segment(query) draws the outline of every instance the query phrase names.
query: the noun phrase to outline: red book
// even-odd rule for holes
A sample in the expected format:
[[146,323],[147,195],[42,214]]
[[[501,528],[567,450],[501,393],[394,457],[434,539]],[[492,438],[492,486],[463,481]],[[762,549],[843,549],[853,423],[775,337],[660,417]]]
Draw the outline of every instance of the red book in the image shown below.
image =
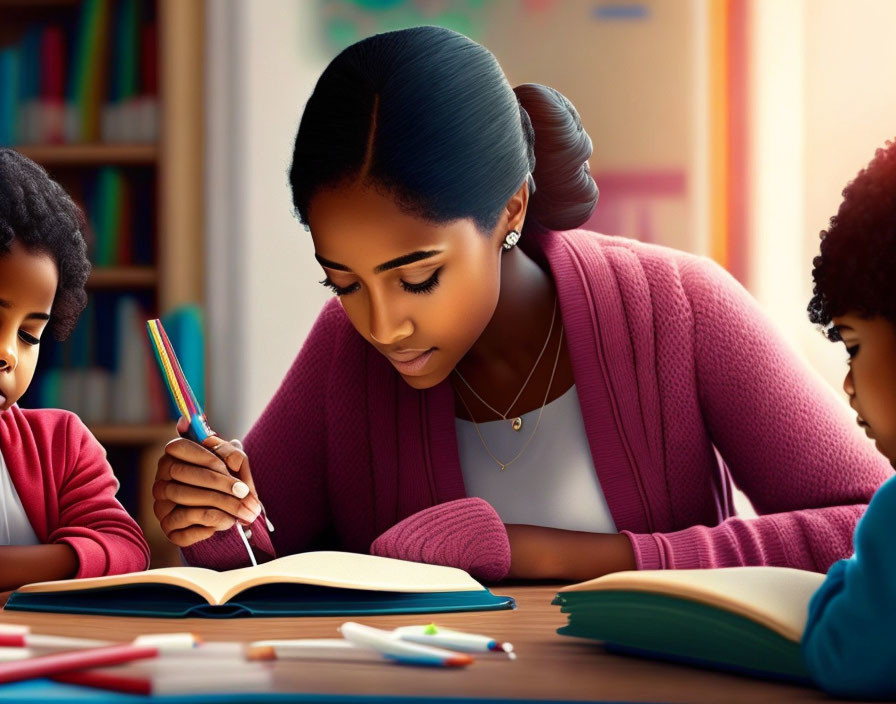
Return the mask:
[[119,214],[119,222],[116,227],[116,249],[113,262],[116,266],[129,266],[134,264],[133,252],[134,224],[134,197],[133,192],[134,184],[127,180],[123,180],[121,195],[121,206]]
[[41,33],[40,76],[40,96],[41,114],[40,141],[48,143],[61,143],[64,138],[64,122],[65,40],[62,28],[58,26],[46,26]]
[[139,91],[140,95],[158,96],[157,34],[155,24],[149,23],[142,26],[141,31],[140,60],[140,82]]

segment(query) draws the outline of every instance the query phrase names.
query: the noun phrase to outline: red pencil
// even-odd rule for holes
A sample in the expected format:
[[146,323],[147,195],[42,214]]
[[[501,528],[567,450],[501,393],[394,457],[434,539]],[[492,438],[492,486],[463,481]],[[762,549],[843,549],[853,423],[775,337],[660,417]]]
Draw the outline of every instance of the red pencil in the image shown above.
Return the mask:
[[157,647],[125,644],[51,654],[12,662],[0,663],[0,684],[53,675],[58,673],[87,668],[119,664],[135,660],[156,657],[160,651]]

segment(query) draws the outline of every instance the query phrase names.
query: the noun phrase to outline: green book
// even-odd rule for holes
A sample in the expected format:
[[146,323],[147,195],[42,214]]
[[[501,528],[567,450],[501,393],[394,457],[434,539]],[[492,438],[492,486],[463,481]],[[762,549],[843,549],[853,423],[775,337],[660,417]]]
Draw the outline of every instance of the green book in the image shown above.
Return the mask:
[[809,676],[801,657],[800,642],[806,624],[809,600],[825,579],[823,574],[781,567],[737,567],[733,568],[686,570],[649,570],[616,573],[561,589],[554,600],[569,617],[568,624],[557,631],[561,634],[603,641],[607,650],[804,683],[809,682]]
[[220,572],[196,567],[171,567],[113,576],[37,583],[23,586],[11,595],[5,607],[9,611],[34,611],[124,616],[221,618],[255,616],[348,615],[424,613],[491,610],[516,608],[512,597],[494,595],[464,571],[456,568],[405,561],[357,553],[329,551],[318,551],[285,556],[256,566]]
[[122,207],[124,185],[122,172],[119,168],[106,166],[99,169],[97,175],[95,212],[95,243],[94,262],[97,267],[112,267],[115,263],[115,254],[118,244]]

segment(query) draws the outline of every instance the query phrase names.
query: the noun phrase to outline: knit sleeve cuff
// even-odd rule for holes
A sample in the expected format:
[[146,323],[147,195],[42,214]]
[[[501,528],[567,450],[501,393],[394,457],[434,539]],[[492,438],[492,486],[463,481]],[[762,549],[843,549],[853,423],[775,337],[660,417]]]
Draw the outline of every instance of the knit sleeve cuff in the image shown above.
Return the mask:
[[[188,565],[218,570],[236,569],[251,565],[250,557],[236,527],[217,532],[209,538],[181,550],[184,559]],[[273,556],[275,552],[265,526],[262,514],[251,525],[244,528],[246,532],[251,531],[250,545]]]
[[77,579],[109,575],[109,563],[107,553],[100,544],[89,538],[78,536],[67,536],[61,538],[56,542],[68,544],[75,553],[78,560],[78,569],[74,577]]
[[427,508],[402,520],[377,538],[370,547],[371,554],[405,560],[457,567],[466,571],[475,577],[487,581],[497,581],[505,577],[510,567],[510,544],[504,525],[494,508],[484,500],[477,498],[464,498]]
[[631,542],[634,553],[637,569],[642,570],[664,569],[666,567],[662,552],[659,547],[652,534],[636,534],[629,531],[621,531],[620,533],[626,536]]

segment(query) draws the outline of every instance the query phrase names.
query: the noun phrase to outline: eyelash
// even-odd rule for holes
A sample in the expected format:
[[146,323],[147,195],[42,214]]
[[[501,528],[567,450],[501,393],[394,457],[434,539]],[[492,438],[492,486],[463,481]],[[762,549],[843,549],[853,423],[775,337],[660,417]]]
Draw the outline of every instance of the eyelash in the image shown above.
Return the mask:
[[31,346],[39,345],[40,339],[29,334],[23,331],[19,331],[19,337],[27,344]]
[[850,347],[846,347],[846,351],[850,360],[857,354],[859,349],[859,345],[855,345]]
[[[441,267],[433,273],[430,278],[423,282],[416,284],[411,284],[404,281],[400,281],[402,288],[409,293],[420,294],[430,293],[435,287],[439,285],[439,275],[441,271]],[[339,287],[327,277],[319,283],[329,288],[338,296],[343,296],[351,294],[361,287],[357,282],[347,287]]]
[[343,296],[355,292],[359,287],[359,283],[354,283],[348,287],[340,287],[335,284],[327,277],[319,283],[330,289],[338,296]]

